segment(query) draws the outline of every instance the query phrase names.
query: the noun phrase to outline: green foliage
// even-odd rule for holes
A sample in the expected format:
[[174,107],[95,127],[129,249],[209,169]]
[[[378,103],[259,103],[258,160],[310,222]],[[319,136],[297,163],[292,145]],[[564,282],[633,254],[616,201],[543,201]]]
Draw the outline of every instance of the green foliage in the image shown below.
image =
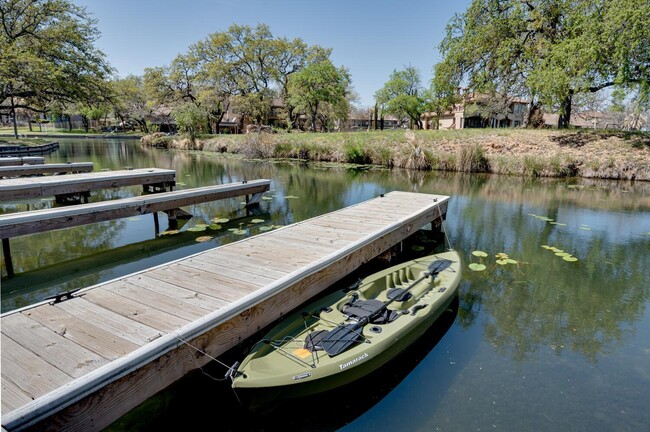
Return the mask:
[[366,150],[361,143],[355,142],[346,142],[344,146],[344,150],[346,158],[346,162],[358,164],[366,164],[371,163],[371,159]]
[[647,25],[650,20],[650,3],[643,0],[581,0],[570,2],[559,0],[504,1],[474,0],[466,12],[453,18],[447,26],[446,36],[439,47],[445,59],[435,69],[434,87],[450,100],[453,89],[465,81],[475,91],[527,97],[535,102],[541,101],[549,108],[556,108],[560,113],[560,126],[567,126],[570,119],[573,94],[594,92],[613,85],[636,86],[646,95],[650,78],[650,35]]
[[378,106],[382,107],[382,111],[388,114],[392,114],[399,119],[408,119],[413,127],[421,127],[420,115],[429,107],[428,103],[430,99],[421,84],[421,79],[419,71],[414,67],[410,66],[400,71],[395,70],[381,89],[376,92],[375,96]]
[[192,142],[194,142],[197,135],[205,124],[206,112],[199,107],[192,103],[186,103],[173,108],[172,115],[180,130],[186,133]]
[[93,104],[107,100],[110,96],[106,82],[112,70],[101,52],[93,44],[99,36],[95,21],[81,8],[66,0],[12,0],[0,2],[0,80],[0,112],[6,113],[11,109],[7,99],[12,99],[16,107],[33,111],[43,112],[54,103],[62,105],[78,102]]
[[311,130],[316,131],[316,120],[321,108],[328,106],[335,116],[340,118],[346,116],[348,108],[346,98],[351,81],[349,73],[344,67],[337,68],[328,60],[310,64],[300,71],[292,75],[289,84],[289,102],[297,108],[305,111],[311,117]]

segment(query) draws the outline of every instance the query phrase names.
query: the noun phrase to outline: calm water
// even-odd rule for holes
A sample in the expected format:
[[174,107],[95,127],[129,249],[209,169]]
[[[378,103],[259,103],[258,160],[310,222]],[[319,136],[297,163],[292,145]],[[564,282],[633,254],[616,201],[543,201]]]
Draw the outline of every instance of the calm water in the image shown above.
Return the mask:
[[[93,161],[96,169],[155,167],[176,169],[180,188],[260,178],[272,179],[272,191],[254,214],[245,214],[238,199],[192,207],[193,218],[185,224],[180,235],[155,238],[152,215],[11,239],[16,278],[2,281],[2,306],[3,312],[38,301],[60,291],[90,285],[242,238],[224,229],[241,226],[251,235],[259,232],[259,225],[249,223],[253,217],[266,220],[264,224],[286,225],[353,204],[392,190],[445,194],[451,196],[446,227],[450,242],[465,258],[465,270],[458,301],[420,342],[381,371],[348,388],[273,409],[264,413],[249,413],[239,406],[226,382],[219,381],[225,370],[214,364],[176,384],[115,424],[113,430],[156,430],[161,427],[204,428],[215,430],[328,430],[365,431],[388,430],[436,430],[635,431],[650,428],[650,232],[650,184],[577,180],[527,180],[511,177],[352,169],[347,167],[291,162],[244,161],[213,155],[145,149],[133,141],[76,141],[63,142],[60,150],[47,157],[47,162]],[[196,223],[207,223],[216,216],[233,220],[220,231],[206,233],[215,238],[203,244],[194,240],[205,233],[186,231]],[[53,206],[49,199],[3,204],[0,213]],[[138,187],[93,194],[94,201],[140,194]],[[569,263],[541,245],[557,247],[578,259]],[[495,263],[497,253],[505,253],[519,263],[502,266]],[[466,266],[473,262],[486,264],[487,270],[475,273]],[[223,356],[226,363],[235,360],[241,353],[233,352]],[[475,249],[489,253],[487,259],[472,256]]]

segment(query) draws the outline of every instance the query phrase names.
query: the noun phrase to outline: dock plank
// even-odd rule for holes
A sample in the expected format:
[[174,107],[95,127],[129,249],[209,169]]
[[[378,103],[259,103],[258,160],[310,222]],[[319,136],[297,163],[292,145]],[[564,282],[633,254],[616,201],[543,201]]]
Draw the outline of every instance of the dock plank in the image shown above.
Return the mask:
[[[1,338],[2,350],[2,374],[3,388],[5,380],[11,381],[16,386],[25,394],[31,398],[35,399],[47,393],[53,389],[64,385],[70,381],[71,377],[62,371],[54,367],[40,356],[27,349],[17,342],[3,333]],[[3,404],[12,404],[15,402],[5,399],[4,391],[2,395]]]
[[26,311],[25,315],[53,331],[59,334],[81,346],[107,359],[112,360],[123,356],[139,347],[139,345],[122,338],[107,330],[102,327],[88,322],[58,307],[51,307],[49,308],[36,308]]
[[126,298],[149,306],[172,316],[191,322],[207,314],[209,310],[204,308],[176,298],[165,295],[162,293],[145,289],[138,285],[134,285],[131,281],[136,281],[137,277],[133,277],[113,285],[112,292],[120,295]]
[[177,285],[186,289],[193,290],[201,294],[213,297],[219,300],[227,302],[231,302],[255,291],[259,286],[247,281],[242,281],[226,277],[222,275],[183,265],[183,263],[178,263],[169,267],[161,268],[156,269],[147,273],[150,277]]
[[21,157],[19,156],[17,157],[0,157],[0,166],[15,166],[39,164],[44,164],[44,156],[25,156]]
[[172,332],[177,329],[188,323],[189,321],[167,313],[138,301],[120,295],[107,289],[97,289],[85,293],[84,298],[87,300],[112,311],[165,333]]
[[87,192],[103,189],[109,189],[130,186],[160,184],[164,183],[175,184],[175,170],[155,168],[142,168],[143,169],[107,171],[57,176],[25,177],[21,178],[0,180],[0,201],[8,201],[22,199]]
[[270,185],[270,180],[261,179],[249,181],[245,183],[232,183],[140,196],[126,198],[102,202],[91,203],[0,215],[0,238],[7,238],[82,225],[127,217],[137,216],[174,209],[204,202],[223,199],[238,195],[245,195],[261,193],[268,190]]
[[19,341],[22,346],[38,355],[55,368],[60,370],[73,377],[80,377],[93,370],[109,362],[106,359],[77,344],[60,334],[29,318],[23,312],[8,316],[2,320],[2,330],[5,334],[10,332],[14,341]]
[[[187,289],[177,284],[166,282],[162,280],[151,277],[150,273],[143,273],[128,279],[129,283],[136,285],[144,289],[163,294],[169,297],[174,298],[199,307],[206,311],[210,311],[218,309],[228,304],[228,303],[215,297],[203,294],[193,290]],[[173,279],[177,280],[178,278]]]
[[14,406],[24,405],[32,401],[35,397],[25,393],[22,389],[12,382],[10,378],[2,374],[2,388],[1,393],[2,397],[0,398],[2,411],[7,412]]
[[142,346],[160,336],[160,331],[124,316],[87,300],[82,296],[60,303],[54,306],[78,317],[82,317],[85,321],[94,326],[98,326],[113,333],[118,337],[129,341],[139,346]]
[[75,162],[73,163],[56,163],[31,165],[9,166],[0,166],[0,177],[11,177],[30,176],[48,174],[82,173],[92,172],[94,165],[92,162]]

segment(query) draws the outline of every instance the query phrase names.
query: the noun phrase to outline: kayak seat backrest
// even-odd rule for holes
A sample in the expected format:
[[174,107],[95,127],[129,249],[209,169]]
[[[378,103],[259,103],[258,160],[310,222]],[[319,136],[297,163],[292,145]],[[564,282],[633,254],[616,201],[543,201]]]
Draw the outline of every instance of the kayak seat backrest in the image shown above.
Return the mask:
[[364,299],[374,299],[383,291],[384,287],[374,281],[370,282],[370,283],[360,286],[358,290],[360,297]]
[[384,302],[374,299],[368,300],[357,300],[348,305],[344,308],[343,313],[351,319],[360,320],[367,317],[372,317],[369,323],[376,324],[382,324],[390,322],[396,319],[399,315],[396,311],[384,308]]

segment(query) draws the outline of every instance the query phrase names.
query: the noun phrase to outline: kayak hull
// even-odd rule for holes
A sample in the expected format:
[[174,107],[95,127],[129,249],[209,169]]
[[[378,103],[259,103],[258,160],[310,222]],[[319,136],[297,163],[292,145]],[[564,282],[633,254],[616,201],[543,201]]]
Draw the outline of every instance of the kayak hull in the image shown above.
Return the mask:
[[[287,317],[267,334],[243,361],[233,376],[232,387],[247,399],[262,390],[266,399],[307,396],[336,388],[356,380],[372,372],[396,356],[419,338],[447,308],[456,295],[461,273],[460,257],[455,251],[451,251],[418,259],[392,267],[365,278],[355,290],[349,292],[337,291],[304,307]],[[380,302],[387,305],[392,320],[387,322],[371,322],[362,326],[363,338],[339,354],[329,355],[323,350],[305,343],[314,335],[328,332],[339,326],[359,322],[358,317],[345,315],[351,307],[364,302],[374,304]],[[430,263],[441,260],[450,260],[451,264],[434,277],[429,277],[417,283]],[[391,290],[402,290],[396,292],[401,298],[391,301]]]

